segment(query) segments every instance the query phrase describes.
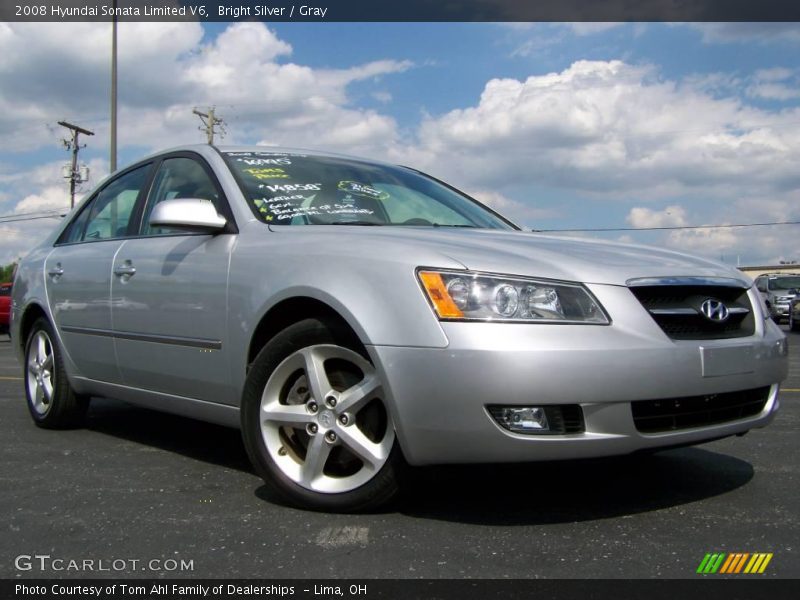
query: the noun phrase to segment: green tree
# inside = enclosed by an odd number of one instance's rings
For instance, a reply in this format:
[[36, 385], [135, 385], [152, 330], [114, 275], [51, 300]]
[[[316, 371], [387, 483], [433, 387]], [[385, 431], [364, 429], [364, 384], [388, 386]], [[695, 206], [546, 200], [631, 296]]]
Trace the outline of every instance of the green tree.
[[0, 283], [12, 282], [17, 264], [18, 263], [14, 262], [4, 266], [0, 266]]

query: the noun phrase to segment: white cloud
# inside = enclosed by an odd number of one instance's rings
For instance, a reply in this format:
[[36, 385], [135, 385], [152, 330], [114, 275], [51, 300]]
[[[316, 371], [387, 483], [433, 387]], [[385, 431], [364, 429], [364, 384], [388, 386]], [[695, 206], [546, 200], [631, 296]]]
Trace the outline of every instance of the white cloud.
[[23, 242], [21, 230], [13, 225], [4, 224], [0, 224], [0, 265], [5, 265], [15, 260], [18, 256], [18, 251]]
[[[326, 145], [331, 148], [373, 151], [396, 137], [396, 123], [388, 116], [350, 106], [346, 88], [354, 82], [372, 80], [406, 71], [413, 66], [409, 61], [377, 60], [343, 69], [315, 69], [287, 61], [293, 48], [262, 23], [245, 22], [233, 24], [208, 43], [203, 43], [203, 28], [197, 23], [120, 23], [119, 28], [119, 144], [154, 149], [203, 140], [192, 107], [215, 105], [228, 126], [228, 141], [252, 143], [265, 137], [287, 145]], [[41, 23], [33, 24], [0, 24], [0, 54], [4, 56], [0, 70], [0, 132], [6, 143], [24, 151], [56, 143], [63, 132], [53, 124], [63, 117], [95, 131], [92, 146], [100, 149], [108, 138], [110, 25], [91, 23]]]
[[49, 186], [38, 192], [27, 196], [16, 205], [15, 212], [22, 213], [52, 211], [66, 211], [69, 206], [69, 197], [64, 185]]
[[760, 69], [755, 72], [754, 77], [757, 81], [766, 82], [783, 81], [793, 76], [794, 70], [783, 67], [773, 67], [775, 68]]
[[670, 231], [668, 238], [668, 242], [671, 247], [692, 253], [717, 256], [731, 250], [742, 246], [735, 230], [723, 228], [699, 228], [694, 229]]
[[[13, 171], [0, 174], [0, 184], [10, 191], [0, 203], [0, 214], [6, 217], [20, 216], [18, 221], [0, 223], [0, 265], [5, 264], [24, 254], [47, 236], [60, 221], [59, 214], [69, 213], [70, 207], [68, 182], [61, 177], [61, 167], [65, 161], [42, 164], [29, 170]], [[93, 160], [88, 163], [90, 170], [90, 181], [76, 187], [76, 204], [108, 171], [108, 166], [105, 160]]]
[[567, 23], [566, 26], [570, 28], [572, 32], [579, 36], [587, 36], [606, 32], [612, 29], [620, 27], [626, 24], [622, 22], [590, 22], [577, 22]]
[[[394, 119], [380, 112], [351, 105], [347, 87], [356, 82], [376, 82], [414, 67], [406, 60], [374, 60], [342, 69], [316, 69], [289, 61], [293, 48], [262, 23], [243, 22], [229, 26], [213, 39], [204, 40], [204, 28], [198, 23], [119, 23], [119, 120], [118, 141], [121, 148], [139, 147], [149, 150], [205, 141], [192, 108], [215, 105], [227, 125], [226, 143], [254, 143], [261, 140], [275, 144], [312, 147], [381, 156], [399, 137]], [[54, 123], [62, 118], [95, 131], [95, 137], [81, 139], [94, 151], [104, 152], [109, 138], [109, 106], [111, 27], [106, 23], [67, 23], [0, 24], [0, 132], [5, 146], [23, 152], [59, 145], [66, 132]], [[59, 208], [69, 204], [66, 185], [60, 176], [62, 161], [16, 172], [11, 164], [0, 169], [0, 183], [3, 187], [2, 214], [26, 212]], [[53, 224], [45, 220], [12, 224], [0, 247], [0, 258], [14, 252], [7, 247], [31, 247]], [[106, 161], [94, 161], [92, 182], [81, 189], [88, 189], [108, 171]]]
[[[655, 66], [630, 64], [622, 61], [578, 61], [562, 71], [532, 76], [525, 79], [491, 79], [476, 102], [439, 115], [428, 116], [420, 126], [416, 143], [392, 150], [394, 159], [435, 173], [467, 190], [482, 190], [492, 199], [526, 198], [516, 204], [495, 203], [522, 223], [534, 224], [535, 218], [519, 217], [536, 204], [518, 192], [528, 185], [576, 196], [626, 206], [627, 222], [636, 227], [648, 227], [769, 221], [800, 217], [800, 170], [800, 109], [766, 110], [749, 105], [738, 93], [750, 82], [722, 74], [712, 80], [666, 80]], [[766, 231], [753, 229], [740, 230], [703, 229], [660, 236], [660, 243], [718, 257], [734, 248], [765, 259], [786, 251], [763, 243]], [[591, 226], [591, 211], [584, 217], [573, 214], [563, 227]], [[783, 77], [785, 72], [761, 72], [762, 79]], [[660, 210], [647, 205], [658, 202]]]
[[385, 104], [391, 102], [393, 98], [391, 93], [384, 91], [377, 91], [372, 93], [372, 97], [379, 102]]
[[478, 189], [468, 191], [469, 195], [502, 214], [513, 221], [519, 223], [525, 222], [529, 223], [544, 219], [548, 219], [560, 216], [559, 210], [551, 207], [540, 207], [531, 205], [531, 204], [514, 200], [495, 190]]
[[[587, 21], [583, 22], [549, 23], [506, 23], [500, 24], [504, 29], [517, 34], [516, 39], [523, 38], [509, 55], [512, 57], [530, 57], [548, 53], [560, 44], [570, 42], [575, 36], [586, 37], [603, 33], [625, 26], [625, 22], [598, 22]], [[637, 24], [632, 31], [634, 36], [640, 35], [644, 30], [642, 24]]]
[[687, 225], [686, 212], [682, 206], [676, 205], [666, 207], [663, 211], [657, 211], [644, 207], [635, 207], [631, 209], [626, 219], [629, 224], [636, 228], [649, 228], [666, 227], [683, 226]]
[[541, 184], [626, 198], [632, 195], [654, 198], [701, 190], [706, 194], [720, 195], [768, 190], [783, 191], [800, 187], [800, 172], [795, 168], [800, 154], [800, 110], [764, 111], [748, 106], [734, 96], [719, 98], [676, 81], [663, 80], [655, 68], [616, 61], [579, 61], [563, 71], [530, 77], [526, 80], [494, 79], [487, 83], [477, 104], [427, 119], [420, 128], [418, 143], [403, 160], [425, 167], [433, 166], [467, 187], [493, 189], [509, 184]]
[[781, 67], [758, 70], [754, 75], [752, 84], [746, 88], [746, 93], [750, 96], [768, 100], [787, 101], [800, 98], [800, 78], [797, 71]]
[[[111, 26], [105, 23], [15, 23], [0, 25], [0, 54], [4, 57], [0, 65], [0, 132], [5, 142], [23, 151], [55, 143], [63, 133], [55, 124], [60, 119], [76, 122], [90, 129], [107, 122], [109, 109]], [[157, 106], [161, 110], [174, 96], [187, 93], [180, 64], [202, 40], [203, 28], [197, 23], [122, 23], [119, 28], [119, 90], [123, 105], [140, 109]], [[99, 135], [91, 141], [96, 145], [104, 142]]]
[[742, 241], [734, 229], [714, 228], [701, 228], [699, 229], [683, 229], [675, 231], [670, 231], [667, 237], [667, 244], [673, 248], [694, 254], [700, 254], [718, 258], [733, 250], [744, 248]]
[[[392, 99], [379, 82], [415, 66], [405, 60], [374, 60], [340, 69], [317, 69], [291, 61], [293, 48], [263, 24], [246, 22], [230, 25], [215, 38], [206, 39], [199, 23], [120, 23], [120, 146], [154, 149], [203, 140], [192, 107], [216, 105], [229, 130], [225, 142], [315, 147], [396, 160], [429, 171], [465, 189], [523, 224], [534, 224], [538, 219], [563, 217], [561, 207], [525, 192], [528, 187], [613, 202], [630, 223], [690, 224], [800, 218], [800, 107], [766, 110], [749, 105], [747, 98], [795, 99], [798, 72], [782, 67], [761, 70], [749, 78], [728, 72], [669, 80], [654, 65], [582, 60], [554, 73], [536, 73], [524, 79], [497, 78], [486, 81], [481, 96], [400, 132], [397, 122], [381, 110], [361, 108], [349, 96], [349, 86], [360, 81], [359, 94], [385, 103]], [[107, 139], [109, 24], [0, 24], [0, 132], [6, 145], [22, 151], [57, 145], [63, 131], [45, 127], [62, 117], [96, 130], [91, 149], [102, 150]], [[25, 206], [50, 206], [57, 196], [59, 162], [26, 173], [0, 170], [4, 213]], [[778, 256], [779, 237], [761, 247], [756, 241], [770, 237], [747, 231], [698, 230], [664, 237], [664, 243], [710, 253], [735, 245]], [[718, 24], [702, 28], [709, 40], [764, 39], [772, 34], [785, 41], [793, 39], [799, 28]], [[525, 52], [533, 52], [573, 34], [590, 35], [617, 24], [571, 24], [555, 26], [536, 24], [534, 40]], [[578, 214], [565, 227], [586, 225]]]
[[704, 42], [709, 44], [728, 43], [738, 43], [753, 42], [765, 44], [778, 43], [795, 43], [800, 42], [800, 23], [790, 22], [726, 22], [724, 23], [691, 23], [681, 24], [681, 26], [687, 26], [700, 31]]

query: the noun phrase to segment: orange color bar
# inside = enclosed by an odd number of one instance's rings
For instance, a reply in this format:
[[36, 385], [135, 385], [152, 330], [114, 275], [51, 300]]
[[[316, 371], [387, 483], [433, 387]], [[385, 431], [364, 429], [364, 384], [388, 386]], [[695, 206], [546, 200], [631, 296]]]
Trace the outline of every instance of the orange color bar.
[[747, 559], [750, 555], [749, 553], [745, 553], [741, 556], [741, 560], [738, 563], [734, 572], [738, 574], [739, 573], [740, 573]]
[[732, 553], [730, 554], [729, 554], [725, 562], [721, 568], [719, 572], [722, 573], [727, 573], [729, 567], [733, 561], [736, 555]]

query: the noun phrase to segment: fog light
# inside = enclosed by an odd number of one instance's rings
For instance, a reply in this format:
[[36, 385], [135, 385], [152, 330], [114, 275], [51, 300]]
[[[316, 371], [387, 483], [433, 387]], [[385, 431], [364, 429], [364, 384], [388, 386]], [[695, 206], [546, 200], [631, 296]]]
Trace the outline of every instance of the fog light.
[[545, 432], [549, 430], [548, 420], [543, 407], [502, 407], [493, 415], [500, 425], [511, 431], [525, 433]]

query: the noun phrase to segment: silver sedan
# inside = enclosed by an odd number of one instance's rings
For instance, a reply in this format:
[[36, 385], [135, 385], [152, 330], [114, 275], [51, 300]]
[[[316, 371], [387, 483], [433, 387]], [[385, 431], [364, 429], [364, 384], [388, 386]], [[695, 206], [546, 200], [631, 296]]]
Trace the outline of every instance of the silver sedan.
[[13, 290], [11, 333], [24, 368], [26, 400], [35, 424], [49, 429], [79, 425], [92, 397], [114, 397], [143, 406], [240, 428], [254, 468], [277, 492], [296, 505], [330, 511], [366, 510], [388, 501], [398, 491], [398, 474], [407, 465], [551, 460], [614, 455], [708, 441], [769, 424], [778, 407], [778, 385], [787, 375], [787, 345], [749, 280], [732, 268], [667, 250], [539, 235], [521, 230], [506, 218], [444, 183], [412, 169], [328, 154], [260, 147], [184, 147], [150, 156], [112, 175], [84, 200], [52, 235], [21, 262]]

